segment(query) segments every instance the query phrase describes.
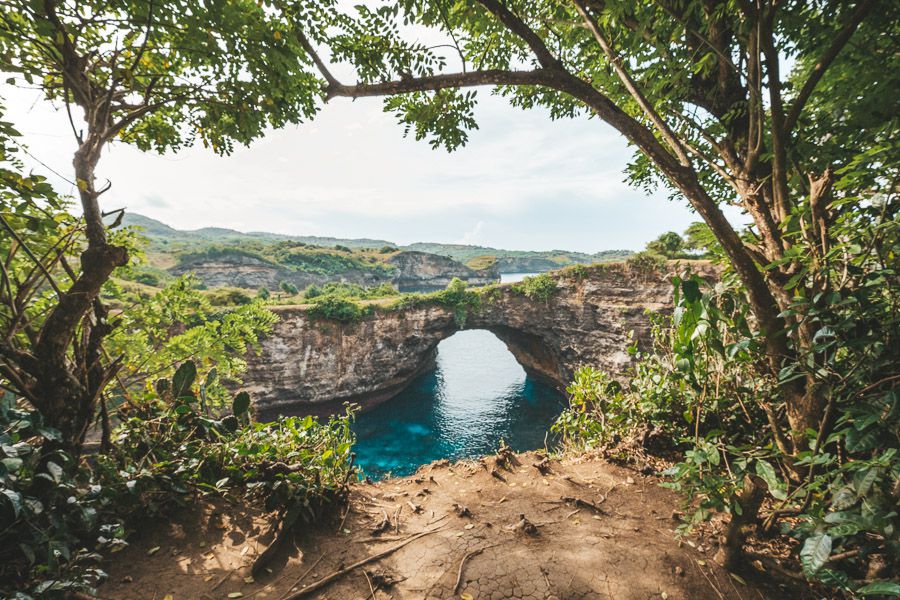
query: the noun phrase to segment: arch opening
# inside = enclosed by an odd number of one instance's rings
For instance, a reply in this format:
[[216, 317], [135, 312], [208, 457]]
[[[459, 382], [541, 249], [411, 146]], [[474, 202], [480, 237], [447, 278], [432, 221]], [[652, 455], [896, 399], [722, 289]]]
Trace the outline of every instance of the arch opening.
[[482, 329], [467, 329], [453, 334], [438, 343], [434, 368], [415, 377], [405, 389], [389, 400], [359, 415], [355, 424], [357, 462], [369, 476], [402, 475], [414, 472], [420, 465], [443, 458], [456, 459], [472, 457], [494, 452], [502, 440], [516, 450], [528, 450], [543, 447], [550, 426], [565, 404], [565, 398], [555, 386], [542, 377], [536, 377], [495, 332]]

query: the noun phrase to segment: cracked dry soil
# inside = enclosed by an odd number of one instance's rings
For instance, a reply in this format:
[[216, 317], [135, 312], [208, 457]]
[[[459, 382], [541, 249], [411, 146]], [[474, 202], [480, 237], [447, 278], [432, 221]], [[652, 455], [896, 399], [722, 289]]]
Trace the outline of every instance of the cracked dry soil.
[[[348, 514], [340, 514], [313, 530], [301, 532], [256, 579], [250, 576], [250, 565], [269, 543], [267, 515], [219, 501], [190, 510], [171, 523], [147, 525], [107, 566], [111, 580], [99, 589], [100, 598], [169, 600], [234, 598], [343, 600], [386, 599], [545, 600], [644, 599], [658, 598], [693, 600], [802, 598], [806, 591], [789, 588], [761, 576], [750, 579], [731, 577], [712, 561], [713, 550], [699, 541], [679, 543], [674, 534], [679, 497], [658, 485], [658, 480], [589, 456], [542, 462], [540, 454], [525, 453], [451, 464], [445, 461], [423, 466], [414, 476], [353, 485]], [[323, 583], [326, 578], [363, 560], [406, 543], [402, 547]]]

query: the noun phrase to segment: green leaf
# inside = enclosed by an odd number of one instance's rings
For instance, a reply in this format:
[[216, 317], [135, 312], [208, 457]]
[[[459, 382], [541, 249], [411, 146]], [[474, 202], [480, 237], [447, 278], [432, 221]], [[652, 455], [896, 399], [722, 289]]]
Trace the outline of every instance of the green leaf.
[[205, 383], [205, 387], [208, 388], [214, 384], [217, 379], [218, 374], [217, 369], [214, 367], [208, 372]]
[[246, 392], [240, 392], [235, 397], [232, 404], [232, 411], [235, 416], [240, 416], [246, 413], [250, 406], [251, 400], [249, 394]]
[[1, 493], [8, 501], [12, 506], [14, 518], [18, 518], [21, 512], [22, 506], [22, 498], [20, 494], [12, 490], [4, 489]]
[[831, 552], [832, 544], [832, 540], [830, 536], [824, 533], [818, 532], [807, 538], [800, 552], [800, 559], [803, 570], [807, 577], [811, 578], [826, 564]]
[[51, 461], [47, 462], [47, 470], [52, 477], [55, 482], [58, 483], [61, 481], [63, 474], [63, 469], [57, 464]]
[[195, 364], [191, 361], [187, 361], [178, 368], [172, 380], [172, 395], [177, 398], [183, 395], [189, 394], [197, 373]]
[[900, 596], [900, 584], [888, 581], [876, 581], [856, 590], [856, 593], [864, 596], [871, 595], [877, 595]]
[[758, 460], [755, 466], [756, 473], [765, 481], [772, 496], [779, 500], [783, 500], [787, 497], [784, 489], [784, 485], [778, 477], [774, 467], [766, 461]]

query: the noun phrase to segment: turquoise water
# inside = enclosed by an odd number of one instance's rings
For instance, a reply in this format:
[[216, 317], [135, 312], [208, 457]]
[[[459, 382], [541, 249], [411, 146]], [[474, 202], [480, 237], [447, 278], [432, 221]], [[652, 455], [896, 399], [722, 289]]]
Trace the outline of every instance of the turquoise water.
[[477, 456], [494, 452], [502, 439], [516, 451], [543, 448], [549, 427], [564, 406], [566, 398], [550, 385], [527, 376], [503, 343], [490, 332], [476, 330], [459, 332], [439, 344], [436, 369], [417, 378], [399, 395], [358, 416], [355, 425], [357, 463], [366, 475], [377, 479], [390, 473], [399, 477], [414, 472], [420, 465], [444, 458], [457, 459]]

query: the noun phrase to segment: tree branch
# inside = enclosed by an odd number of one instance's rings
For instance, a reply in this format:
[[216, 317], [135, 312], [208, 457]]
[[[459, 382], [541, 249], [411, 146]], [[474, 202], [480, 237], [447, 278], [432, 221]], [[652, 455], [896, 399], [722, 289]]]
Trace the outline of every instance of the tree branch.
[[803, 109], [825, 72], [855, 32], [859, 25], [876, 3], [876, 0], [862, 0], [852, 14], [849, 20], [845, 25], [835, 36], [831, 44], [825, 51], [816, 63], [788, 112], [784, 124], [784, 132], [788, 136], [795, 126]]
[[558, 58], [552, 54], [539, 36], [523, 21], [498, 0], [477, 0], [485, 9], [497, 18], [506, 28], [524, 41], [535, 55], [540, 65], [545, 69], [561, 69], [562, 65]]
[[333, 86], [340, 85], [337, 79], [333, 76], [308, 39], [299, 27], [296, 30], [296, 36], [301, 45], [310, 57], [326, 81], [329, 87]]
[[601, 30], [598, 23], [588, 12], [583, 0], [572, 0], [575, 6], [587, 26], [607, 57], [620, 80], [669, 145], [683, 166], [690, 166], [690, 161], [684, 148], [667, 124], [651, 105], [624, 67]]

